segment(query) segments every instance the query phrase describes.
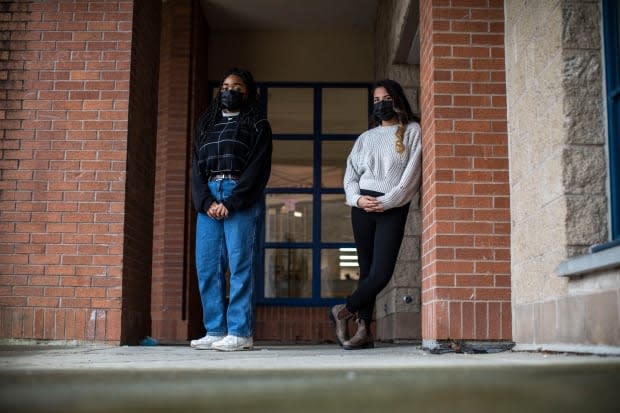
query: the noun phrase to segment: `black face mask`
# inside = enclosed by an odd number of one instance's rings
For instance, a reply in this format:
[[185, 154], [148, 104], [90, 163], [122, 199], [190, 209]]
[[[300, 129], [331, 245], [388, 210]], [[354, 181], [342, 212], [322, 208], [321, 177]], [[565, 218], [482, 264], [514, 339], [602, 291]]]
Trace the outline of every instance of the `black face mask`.
[[393, 105], [393, 101], [389, 100], [384, 100], [374, 103], [373, 110], [373, 115], [382, 121], [386, 121], [392, 119], [395, 115], [394, 107]]
[[240, 109], [242, 105], [243, 101], [244, 93], [234, 90], [228, 89], [229, 90], [224, 90], [220, 92], [220, 102], [223, 108], [234, 111]]

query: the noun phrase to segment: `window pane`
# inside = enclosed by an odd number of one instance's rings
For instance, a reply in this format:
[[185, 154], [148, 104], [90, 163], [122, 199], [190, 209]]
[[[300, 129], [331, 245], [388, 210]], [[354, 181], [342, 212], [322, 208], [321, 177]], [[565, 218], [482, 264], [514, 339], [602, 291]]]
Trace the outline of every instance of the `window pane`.
[[322, 195], [321, 212], [321, 236], [322, 242], [354, 242], [352, 231], [350, 213], [350, 207], [345, 204], [345, 194], [330, 194], [328, 195]]
[[343, 188], [343, 179], [346, 168], [346, 160], [354, 144], [353, 140], [350, 141], [326, 141], [322, 143], [322, 150], [321, 154], [322, 158], [321, 172], [322, 176], [322, 187], [337, 188]]
[[268, 88], [268, 117], [273, 133], [280, 134], [309, 134], [313, 133], [313, 96], [314, 92], [312, 88]]
[[357, 254], [354, 248], [343, 248], [339, 249], [326, 249], [321, 251], [321, 298], [338, 298], [345, 297], [353, 292], [357, 284], [359, 277], [359, 267], [357, 261]]
[[273, 140], [272, 163], [272, 168], [268, 186], [272, 188], [282, 187], [297, 188], [308, 188], [312, 187], [313, 179], [313, 143], [310, 141], [293, 141]]
[[265, 298], [310, 298], [312, 295], [312, 251], [309, 249], [265, 249], [265, 278], [264, 288]]
[[365, 88], [324, 88], [322, 91], [322, 133], [331, 134], [359, 134], [368, 128], [368, 90]]
[[266, 199], [266, 221], [265, 230], [267, 242], [312, 242], [312, 194], [267, 194]]

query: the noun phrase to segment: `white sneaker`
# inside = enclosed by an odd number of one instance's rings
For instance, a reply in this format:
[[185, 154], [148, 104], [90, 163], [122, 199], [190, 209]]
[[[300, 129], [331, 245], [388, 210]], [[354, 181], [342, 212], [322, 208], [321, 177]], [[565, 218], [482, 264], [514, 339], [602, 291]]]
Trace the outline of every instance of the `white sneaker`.
[[201, 350], [210, 349], [211, 349], [212, 345], [214, 342], [222, 340], [225, 336], [215, 336], [205, 335], [205, 336], [199, 339], [191, 340], [190, 345], [192, 348]]
[[253, 337], [243, 337], [237, 336], [229, 335], [211, 345], [212, 349], [223, 351], [230, 351], [249, 350], [253, 348]]

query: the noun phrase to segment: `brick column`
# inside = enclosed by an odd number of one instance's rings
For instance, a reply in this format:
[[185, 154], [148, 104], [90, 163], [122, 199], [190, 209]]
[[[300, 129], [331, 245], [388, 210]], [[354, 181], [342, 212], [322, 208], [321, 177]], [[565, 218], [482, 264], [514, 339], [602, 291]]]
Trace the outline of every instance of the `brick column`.
[[510, 228], [504, 53], [503, 0], [424, 0], [420, 2], [422, 132], [423, 137], [422, 331], [425, 346], [433, 347], [450, 340], [502, 341], [511, 339], [510, 272]]
[[151, 307], [152, 313], [152, 336], [162, 340], [170, 340], [187, 339], [187, 318], [185, 296], [187, 265], [193, 265], [186, 260], [186, 209], [190, 200], [188, 190], [188, 151], [190, 143], [190, 99], [192, 0], [172, 0], [164, 3], [162, 11], [161, 60], [159, 83], [159, 97], [157, 141], [157, 164], [155, 188], [155, 205], [153, 251], [153, 266]]
[[125, 199], [123, 259], [123, 294], [121, 343], [134, 344], [149, 334], [151, 327], [151, 313], [150, 302], [154, 204], [155, 158], [157, 123], [158, 77], [159, 69], [159, 43], [161, 27], [161, 3], [148, 0], [134, 0], [132, 40], [132, 54], [130, 76], [128, 133], [127, 140], [127, 175], [125, 189]]

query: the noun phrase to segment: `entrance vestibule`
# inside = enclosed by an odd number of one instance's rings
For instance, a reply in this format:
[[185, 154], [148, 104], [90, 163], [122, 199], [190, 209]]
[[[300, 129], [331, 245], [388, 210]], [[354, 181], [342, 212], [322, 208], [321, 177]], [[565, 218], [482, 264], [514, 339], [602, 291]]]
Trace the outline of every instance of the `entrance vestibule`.
[[[345, 1], [336, 6], [330, 2], [331, 18], [311, 19], [312, 15], [324, 14], [318, 1], [304, 6], [306, 10], [293, 10], [291, 5], [277, 12], [288, 16], [288, 22], [261, 19], [264, 9], [250, 19], [240, 10], [245, 3], [246, 11], [256, 6], [247, 2], [236, 2], [232, 5], [207, 0], [193, 3], [191, 20], [195, 23], [204, 19], [208, 29], [193, 29], [187, 58], [189, 101], [187, 140], [182, 148], [187, 192], [192, 125], [213, 96], [223, 71], [235, 65], [249, 69], [258, 83], [260, 99], [266, 110], [274, 133], [272, 175], [267, 187], [262, 270], [256, 282], [256, 339], [283, 341], [329, 341], [333, 339], [330, 325], [325, 314], [325, 308], [340, 301], [353, 290], [358, 274], [348, 208], [344, 203], [342, 182], [347, 156], [357, 136], [368, 128], [369, 90], [375, 78], [374, 43], [374, 27], [376, 1]], [[181, 321], [174, 334], [177, 341], [191, 338], [202, 333], [200, 306], [197, 297], [193, 254], [193, 222], [195, 218], [186, 193], [185, 230]], [[357, 11], [346, 18], [341, 16], [350, 12], [353, 2]], [[169, 282], [175, 274], [165, 274], [163, 282]], [[235, 12], [225, 13], [221, 8], [233, 7]]]

